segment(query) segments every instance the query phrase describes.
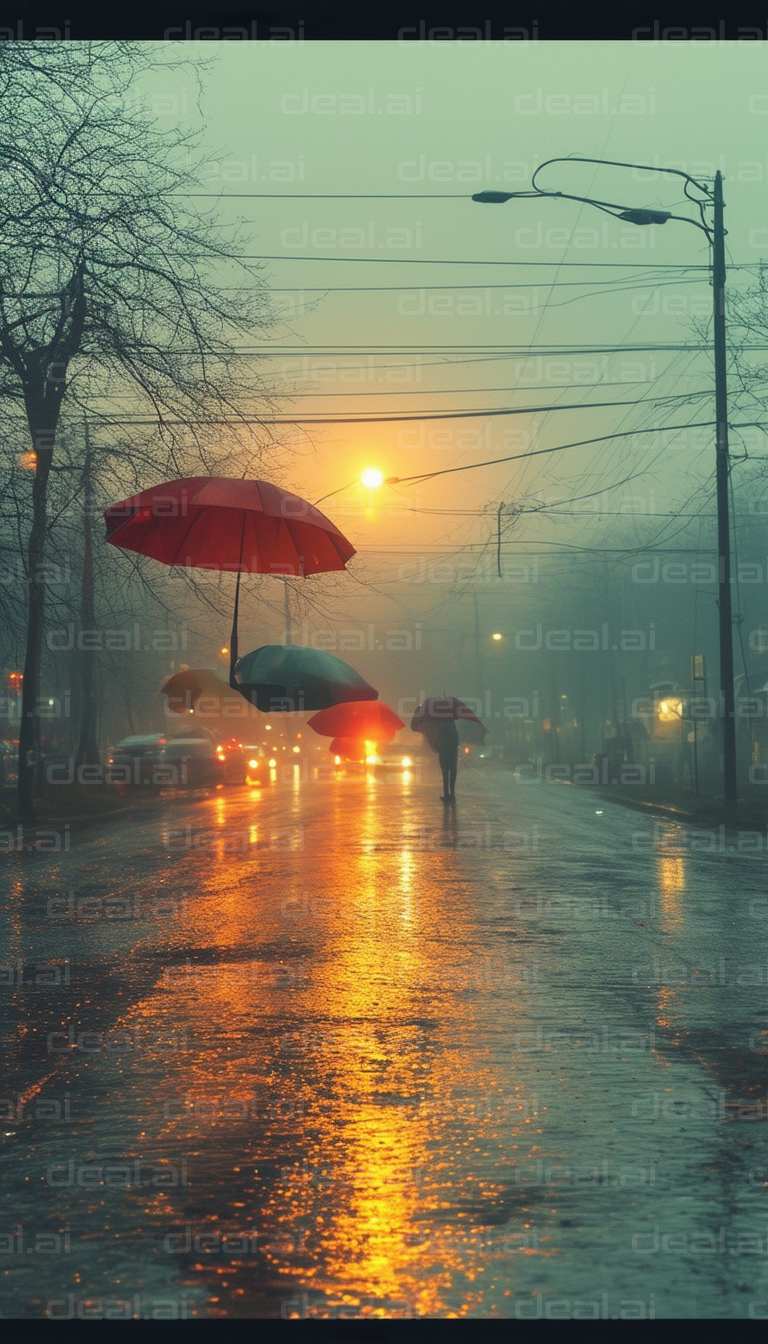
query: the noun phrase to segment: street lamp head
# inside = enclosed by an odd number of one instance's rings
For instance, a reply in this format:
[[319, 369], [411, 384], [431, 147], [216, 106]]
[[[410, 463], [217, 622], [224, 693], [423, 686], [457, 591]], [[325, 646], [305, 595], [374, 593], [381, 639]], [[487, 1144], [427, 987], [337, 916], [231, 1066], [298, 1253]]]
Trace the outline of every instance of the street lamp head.
[[513, 198], [517, 193], [509, 193], [489, 190], [475, 194], [470, 198], [477, 203], [504, 203]]
[[500, 632], [494, 632], [492, 635], [492, 641], [498, 642], [502, 640], [503, 636]]
[[667, 212], [642, 209], [629, 209], [620, 212], [617, 218], [638, 225], [643, 225], [664, 224], [671, 218], [671, 214]]

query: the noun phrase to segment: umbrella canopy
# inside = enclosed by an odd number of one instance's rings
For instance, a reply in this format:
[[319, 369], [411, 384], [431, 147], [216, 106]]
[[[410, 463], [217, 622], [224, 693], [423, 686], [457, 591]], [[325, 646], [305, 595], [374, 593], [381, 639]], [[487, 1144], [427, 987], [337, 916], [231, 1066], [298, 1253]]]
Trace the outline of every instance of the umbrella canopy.
[[356, 550], [326, 515], [298, 496], [265, 481], [202, 476], [175, 480], [146, 490], [105, 510], [108, 543], [152, 557], [164, 564], [286, 576], [298, 576], [343, 569]]
[[234, 672], [238, 647], [237, 624], [241, 573], [264, 573], [287, 577], [344, 569], [347, 560], [355, 554], [355, 548], [327, 517], [307, 501], [266, 481], [210, 477], [181, 478], [149, 489], [105, 509], [106, 540], [113, 545], [151, 557], [167, 565], [236, 571], [237, 579], [230, 647], [230, 684], [235, 690]]
[[315, 732], [321, 735], [332, 737], [353, 738], [357, 741], [369, 740], [381, 743], [390, 742], [397, 732], [406, 726], [388, 705], [376, 700], [355, 700], [337, 704], [314, 715], [308, 722]]
[[213, 671], [208, 669], [188, 669], [172, 675], [162, 683], [161, 693], [167, 696], [167, 711], [169, 715], [189, 715], [192, 710], [197, 719], [213, 720], [222, 717], [229, 719], [246, 717], [253, 713], [244, 697], [232, 688]]
[[420, 705], [413, 715], [410, 726], [413, 731], [424, 733], [430, 724], [437, 724], [452, 721], [468, 721], [483, 726], [480, 719], [471, 711], [467, 705], [455, 697], [434, 697], [428, 699]]
[[348, 701], [376, 700], [379, 694], [349, 664], [323, 651], [297, 646], [274, 645], [262, 647], [243, 657], [234, 668], [234, 685], [264, 712], [289, 712], [293, 710], [319, 710]]

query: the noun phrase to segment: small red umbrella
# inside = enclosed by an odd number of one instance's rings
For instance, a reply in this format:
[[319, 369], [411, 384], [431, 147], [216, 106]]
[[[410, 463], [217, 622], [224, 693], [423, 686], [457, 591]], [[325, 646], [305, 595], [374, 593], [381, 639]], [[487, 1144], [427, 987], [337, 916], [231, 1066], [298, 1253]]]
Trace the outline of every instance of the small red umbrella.
[[315, 714], [307, 722], [318, 734], [331, 737], [352, 738], [358, 741], [370, 740], [378, 742], [389, 742], [405, 724], [390, 707], [380, 701], [350, 701], [334, 705]]
[[280, 576], [302, 576], [344, 568], [356, 549], [326, 516], [302, 498], [265, 481], [202, 476], [162, 483], [105, 509], [108, 543], [152, 557], [165, 564], [237, 572], [237, 580], [231, 648], [230, 682], [234, 690], [233, 671], [237, 656], [237, 621], [240, 573], [265, 573]]

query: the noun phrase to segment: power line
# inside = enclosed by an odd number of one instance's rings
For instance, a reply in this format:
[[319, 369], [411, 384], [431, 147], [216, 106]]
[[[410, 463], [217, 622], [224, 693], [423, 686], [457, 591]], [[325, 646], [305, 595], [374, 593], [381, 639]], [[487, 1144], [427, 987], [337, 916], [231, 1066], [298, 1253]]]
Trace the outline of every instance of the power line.
[[[228, 357], [299, 358], [311, 355], [322, 357], [350, 357], [367, 354], [371, 357], [404, 354], [447, 354], [469, 352], [500, 352], [497, 357], [521, 359], [534, 353], [549, 356], [584, 355], [667, 352], [711, 353], [710, 344], [647, 342], [634, 345], [598, 346], [576, 343], [559, 345], [527, 344], [515, 345], [499, 342], [478, 344], [432, 345], [419, 344], [383, 345], [366, 344], [341, 346], [335, 345], [310, 345], [275, 347], [266, 346], [240, 347], [230, 350], [222, 349], [214, 353]], [[732, 344], [729, 349], [768, 350], [767, 343]], [[175, 353], [193, 355], [198, 352], [190, 349]]]
[[[473, 290], [507, 290], [513, 287], [512, 283], [488, 283], [478, 282], [474, 284], [446, 284], [442, 285], [406, 284], [371, 286], [279, 286], [278, 293], [321, 293], [360, 292], [390, 292], [411, 291], [415, 292]], [[578, 287], [599, 284], [613, 287], [607, 292], [621, 292], [616, 289], [621, 280], [617, 278], [603, 281], [593, 278], [582, 281], [524, 282], [514, 282], [514, 289], [539, 288], [544, 282], [547, 288]], [[654, 279], [648, 277], [648, 286], [679, 283], [703, 283], [698, 277], [684, 278], [674, 277]], [[244, 288], [238, 285], [237, 290]]]
[[[508, 384], [498, 387], [433, 388], [403, 389], [388, 391], [380, 391], [373, 389], [363, 392], [348, 392], [344, 390], [331, 393], [324, 393], [312, 391], [286, 393], [279, 390], [269, 395], [291, 401], [300, 398], [319, 399], [360, 398], [378, 399], [382, 397], [398, 397], [411, 395], [432, 396], [478, 394], [502, 392], [508, 393], [513, 389]], [[526, 384], [523, 390], [564, 390], [576, 388], [586, 390], [609, 387], [645, 386], [657, 381], [656, 379], [640, 379], [629, 382], [625, 380], [609, 380], [598, 383], [537, 384]], [[91, 400], [113, 400], [106, 394], [96, 394]]]
[[[305, 261], [359, 264], [499, 266], [516, 266], [560, 268], [567, 267], [614, 269], [670, 270], [679, 271], [701, 271], [709, 273], [711, 267], [707, 264], [639, 263], [603, 262], [570, 262], [503, 260], [354, 257], [348, 257], [292, 255], [284, 254], [242, 254], [223, 259], [238, 261], [252, 261], [263, 260], [293, 262]], [[740, 265], [729, 265], [729, 270], [742, 269], [756, 269], [756, 263]]]
[[[235, 427], [241, 425], [256, 424], [261, 426], [287, 424], [337, 425], [348, 424], [419, 422], [436, 420], [476, 418], [482, 419], [501, 416], [588, 410], [621, 406], [657, 405], [667, 401], [687, 400], [693, 397], [711, 396], [711, 392], [704, 391], [658, 398], [645, 398], [599, 403], [579, 403], [523, 407], [439, 412], [427, 411], [399, 415], [327, 417], [322, 418], [280, 417], [205, 418], [197, 417], [194, 423], [200, 425], [229, 425]], [[105, 419], [103, 423], [111, 425], [128, 424], [145, 425], [159, 423], [170, 426], [187, 423], [185, 421], [138, 419]], [[652, 432], [645, 430], [637, 432]]]
[[198, 198], [205, 198], [221, 200], [234, 199], [276, 199], [285, 201], [296, 199], [358, 199], [362, 200], [373, 199], [398, 200], [434, 200], [438, 201], [452, 199], [471, 200], [471, 194], [461, 193], [446, 194], [366, 193], [271, 193], [251, 192], [233, 193], [173, 192], [172, 195], [193, 199]]
[[476, 469], [483, 467], [561, 451], [579, 446], [643, 434], [668, 432], [697, 427], [710, 427], [715, 424], [714, 420], [704, 422], [692, 422], [687, 424], [621, 431], [610, 434], [556, 446], [546, 449], [528, 450], [520, 454], [515, 454], [479, 463], [469, 464], [397, 479], [399, 484], [424, 481], [437, 476]]
[[[717, 517], [715, 513], [710, 514], [655, 511], [635, 513], [624, 510], [611, 511], [597, 508], [594, 512], [606, 517], [621, 517], [633, 519], [653, 519], [662, 517], [683, 518]], [[424, 508], [407, 508], [408, 513], [454, 516], [483, 517], [491, 520], [491, 510], [459, 510]], [[523, 508], [520, 513], [554, 515], [565, 501], [557, 505]], [[621, 482], [613, 486], [606, 486], [599, 490], [577, 498], [594, 498], [595, 495], [607, 494]], [[576, 511], [578, 517], [590, 517], [587, 511]], [[556, 516], [570, 516], [566, 511]]]
[[[438, 388], [402, 389], [395, 391], [385, 391], [369, 390], [365, 392], [348, 392], [344, 390], [332, 393], [306, 392], [279, 393], [275, 395], [284, 395], [291, 400], [298, 398], [322, 399], [331, 398], [365, 398], [396, 397], [411, 395], [436, 395], [434, 396], [478, 394], [502, 392], [509, 393], [512, 389], [508, 385], [500, 387], [478, 388]], [[627, 381], [613, 380], [598, 383], [580, 384], [526, 384], [524, 390], [567, 390], [575, 387], [586, 390], [607, 387], [628, 387]], [[631, 386], [647, 385], [658, 380], [643, 379], [632, 382]]]
[[[562, 551], [615, 554], [623, 555], [648, 554], [649, 546], [630, 548], [617, 547], [613, 548], [580, 546], [569, 543], [548, 542], [540, 548], [532, 541], [514, 541], [506, 538], [501, 545], [524, 545], [536, 547], [534, 550], [516, 553], [538, 556], [548, 554], [547, 547], [558, 547], [552, 554], [557, 554]], [[419, 555], [425, 552], [441, 555], [455, 555], [487, 546], [486, 542], [467, 543], [458, 550], [443, 550], [440, 543], [428, 543], [416, 549], [404, 548], [366, 548], [364, 555], [380, 554], [387, 555]], [[698, 547], [675, 548], [653, 547], [653, 554], [673, 554], [706, 553], [717, 554], [717, 548], [704, 548], [699, 552]]]
[[[421, 411], [414, 413], [361, 416], [349, 415], [330, 417], [280, 417], [259, 419], [255, 422], [264, 425], [291, 424], [316, 425], [370, 424], [435, 421], [477, 418], [483, 419], [506, 416], [588, 410], [621, 406], [658, 405], [669, 401], [688, 400], [694, 397], [711, 397], [709, 390], [656, 398], [643, 398], [597, 403], [576, 403], [553, 405], [449, 411]], [[234, 421], [201, 421], [201, 423], [239, 423]]]

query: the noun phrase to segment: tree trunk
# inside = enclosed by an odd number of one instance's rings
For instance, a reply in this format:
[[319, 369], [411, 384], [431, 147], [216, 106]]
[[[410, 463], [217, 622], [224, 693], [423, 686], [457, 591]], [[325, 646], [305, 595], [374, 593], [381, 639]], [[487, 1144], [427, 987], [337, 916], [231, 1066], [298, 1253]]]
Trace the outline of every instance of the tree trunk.
[[[79, 737], [76, 759], [76, 766], [99, 763], [99, 758], [96, 723], [95, 670], [95, 650], [87, 645], [90, 641], [84, 640], [85, 647], [80, 650], [79, 667], [81, 694]], [[86, 422], [85, 443], [83, 506], [84, 513], [83, 524], [83, 561], [81, 595], [81, 629], [92, 632], [95, 628], [95, 607], [92, 532], [93, 494], [91, 474], [91, 453], [88, 429]]]
[[[52, 453], [52, 448], [36, 448], [36, 468], [32, 491], [33, 519], [28, 542], [27, 559], [28, 607], [26, 649], [23, 675], [19, 749], [17, 802], [20, 820], [26, 825], [34, 821], [34, 794], [40, 771], [40, 720], [37, 712], [41, 672], [45, 601], [45, 577], [44, 566], [47, 520], [47, 489]], [[39, 442], [43, 436], [35, 435], [33, 442]]]

